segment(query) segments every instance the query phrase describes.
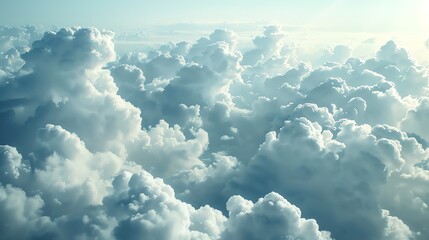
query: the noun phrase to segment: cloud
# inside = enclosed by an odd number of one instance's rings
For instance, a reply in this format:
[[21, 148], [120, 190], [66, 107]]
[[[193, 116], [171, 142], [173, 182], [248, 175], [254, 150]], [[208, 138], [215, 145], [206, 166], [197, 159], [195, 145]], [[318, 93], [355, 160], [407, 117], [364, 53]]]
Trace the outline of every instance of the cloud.
[[244, 52], [242, 61], [241, 62], [242, 65], [248, 68], [248, 73], [264, 73], [273, 76], [281, 74], [285, 71], [285, 67], [290, 68], [288, 63], [289, 59], [289, 55], [283, 55], [282, 52], [288, 51], [287, 46], [284, 46], [285, 39], [286, 35], [282, 30], [280, 26], [274, 25], [266, 26], [264, 28], [263, 36], [258, 36], [253, 39], [254, 49]]
[[[63, 29], [55, 33], [51, 32], [46, 33], [42, 39], [34, 42], [31, 50], [21, 56], [26, 62], [22, 70], [1, 89], [2, 96], [0, 101], [9, 102], [14, 99], [20, 99], [21, 104], [12, 106], [8, 108], [12, 114], [10, 119], [2, 118], [2, 126], [8, 134], [15, 135], [17, 139], [22, 136], [35, 136], [38, 128], [53, 123], [64, 127], [76, 133], [85, 140], [90, 148], [100, 150], [106, 147], [116, 145], [118, 152], [122, 140], [135, 138], [140, 130], [140, 110], [125, 101], [116, 94], [117, 88], [108, 71], [102, 68], [107, 62], [112, 61], [115, 57], [114, 47], [112, 42], [113, 32], [101, 32], [96, 29]], [[131, 121], [124, 125], [125, 118]], [[30, 140], [26, 145], [34, 145]], [[27, 153], [32, 149], [22, 149]], [[22, 146], [23, 142], [18, 140]]]
[[154, 175], [163, 177], [170, 176], [182, 170], [191, 169], [191, 168], [203, 164], [199, 158], [207, 147], [208, 145], [208, 136], [206, 131], [199, 129], [193, 133], [194, 137], [193, 139], [186, 139], [186, 137], [181, 130], [180, 126], [176, 125], [170, 127], [165, 121], [161, 120], [160, 123], [155, 126], [148, 129], [148, 133], [149, 141], [134, 152], [130, 152], [130, 158], [143, 166]]
[[283, 39], [285, 35], [281, 30], [279, 26], [272, 25], [270, 26], [265, 26], [263, 36], [258, 36], [253, 39], [253, 42], [255, 46], [255, 49], [245, 53], [244, 55], [242, 65], [252, 65], [256, 64], [259, 60], [265, 60], [265, 61], [271, 57], [279, 55], [281, 49], [283, 45]]
[[330, 232], [319, 231], [319, 227], [314, 219], [302, 219], [300, 209], [290, 203], [277, 193], [269, 193], [264, 198], [260, 198], [255, 204], [249, 201], [244, 199], [240, 196], [234, 196], [229, 199], [227, 203], [227, 208], [229, 212], [229, 217], [225, 232], [223, 234], [223, 239], [279, 239], [284, 238], [289, 239], [330, 239]]
[[1, 205], [0, 210], [3, 216], [8, 216], [8, 219], [3, 219], [0, 223], [0, 228], [3, 233], [3, 237], [7, 238], [28, 239], [32, 238], [43, 237], [43, 233], [46, 229], [39, 227], [42, 226], [50, 225], [48, 217], [40, 217], [39, 213], [44, 204], [42, 198], [38, 195], [31, 197], [27, 197], [25, 192], [19, 188], [15, 188], [10, 185], [5, 186], [0, 186], [0, 201]]
[[[237, 189], [244, 195], [255, 197], [265, 193], [271, 189], [285, 196], [291, 201], [301, 204], [301, 210], [305, 216], [314, 216], [322, 228], [329, 229], [335, 228], [334, 237], [338, 238], [359, 239], [363, 236], [369, 239], [381, 239], [388, 223], [381, 214], [377, 193], [379, 188], [383, 188], [391, 173], [401, 170], [405, 162], [401, 155], [400, 142], [384, 138], [377, 138], [371, 134], [371, 126], [357, 126], [353, 121], [342, 121], [335, 138], [331, 131], [325, 130], [317, 123], [302, 117], [291, 121], [287, 121], [278, 135], [274, 132], [267, 133], [265, 142], [261, 146], [258, 152], [243, 173], [230, 186]], [[348, 211], [338, 211], [340, 205]]]
[[419, 100], [418, 106], [414, 109], [411, 109], [408, 111], [406, 116], [401, 123], [401, 127], [406, 131], [417, 135], [421, 137], [427, 141], [429, 141], [429, 133], [425, 127], [424, 126], [424, 120], [425, 116], [429, 113], [429, 99], [425, 97], [424, 97]]
[[104, 200], [105, 205], [109, 206], [107, 214], [115, 217], [118, 221], [118, 226], [114, 229], [113, 233], [116, 239], [139, 239], [143, 237], [150, 239], [169, 239], [173, 238], [188, 239], [216, 239], [222, 230], [226, 218], [218, 211], [207, 207], [196, 210], [189, 205], [178, 200], [174, 196], [174, 190], [169, 186], [164, 184], [161, 179], [154, 178], [149, 174], [144, 172], [132, 174], [124, 172], [114, 180], [114, 193]]
[[425, 127], [427, 110], [428, 69], [414, 60], [406, 50], [390, 40], [367, 60], [356, 58], [348, 45], [338, 45], [324, 54], [317, 54], [308, 62], [302, 59], [297, 46], [290, 44], [279, 26], [266, 26], [261, 36], [254, 37], [252, 49], [243, 50], [239, 36], [232, 31], [219, 29], [192, 42], [171, 42], [149, 50], [116, 56], [113, 32], [91, 28], [66, 28], [41, 34], [34, 28], [1, 28], [0, 96], [0, 211], [3, 217], [0, 222], [3, 237], [18, 239], [227, 239], [427, 239], [429, 234], [426, 224], [429, 220], [429, 194], [427, 187], [429, 180], [429, 136]]
[[401, 220], [396, 217], [389, 216], [389, 211], [385, 210], [384, 209], [382, 213], [384, 218], [386, 218], [388, 223], [387, 224], [388, 226], [385, 231], [384, 236], [387, 239], [391, 239], [393, 240], [398, 239], [409, 239], [413, 237], [413, 235], [411, 231]]
[[370, 38], [368, 38], [363, 41], [362, 42], [362, 43], [367, 44], [374, 44], [375, 43], [377, 39], [374, 37]]
[[0, 27], [0, 76], [12, 76], [14, 72], [19, 70], [23, 66], [25, 62], [21, 59], [20, 55], [28, 51], [33, 41], [38, 40], [42, 36], [42, 32], [35, 27], [31, 26], [27, 26], [25, 27]]
[[207, 166], [204, 165], [196, 167], [189, 170], [182, 171], [172, 177], [167, 179], [168, 183], [173, 186], [179, 198], [195, 206], [203, 206], [210, 202], [210, 206], [225, 210], [225, 204], [229, 197], [225, 188], [225, 183], [231, 179], [239, 173], [241, 165], [235, 157], [227, 156], [224, 153], [220, 152], [218, 153], [214, 153], [212, 157], [213, 159], [211, 164]]
[[1, 163], [1, 175], [2, 183], [9, 183], [15, 180], [16, 179], [18, 179], [21, 173], [19, 172], [29, 172], [29, 166], [22, 164], [22, 157], [14, 147], [9, 146], [5, 145], [1, 145], [0, 150], [2, 162]]
[[[142, 69], [146, 78], [148, 82], [152, 82], [156, 78], [164, 79], [168, 79], [176, 76], [177, 71], [185, 65], [185, 61], [181, 55], [175, 55], [171, 56], [168, 54], [159, 54], [159, 56], [155, 57], [148, 62], [143, 64]], [[134, 64], [140, 64], [138, 62]]]
[[402, 48], [398, 48], [395, 42], [391, 40], [381, 47], [376, 56], [377, 60], [379, 60], [388, 64], [392, 64], [397, 67], [401, 69], [403, 69], [413, 65], [413, 60], [409, 58], [409, 54], [406, 50]]
[[349, 46], [343, 45], [338, 45], [333, 48], [329, 48], [322, 50], [322, 52], [320, 58], [313, 62], [313, 64], [318, 65], [322, 65], [326, 63], [344, 63], [350, 56], [351, 58], [352, 50]]

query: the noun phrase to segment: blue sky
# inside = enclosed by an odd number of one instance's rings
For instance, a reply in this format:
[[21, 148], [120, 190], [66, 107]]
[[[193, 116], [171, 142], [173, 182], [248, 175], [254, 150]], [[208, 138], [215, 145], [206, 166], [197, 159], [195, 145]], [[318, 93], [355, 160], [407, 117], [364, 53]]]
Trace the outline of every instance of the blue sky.
[[424, 0], [397, 0], [393, 1], [383, 0], [374, 1], [366, 0], [333, 0], [319, 1], [313, 0], [295, 1], [287, 0], [253, 1], [235, 0], [202, 1], [190, 0], [174, 1], [168, 0], [148, 1], [128, 0], [124, 1], [102, 0], [87, 1], [83, 0], [69, 1], [41, 0], [37, 1], [21, 0], [0, 0], [0, 22], [4, 25], [14, 25], [37, 24], [48, 26], [56, 25], [65, 26], [77, 25], [102, 27], [117, 30], [126, 30], [135, 29], [141, 26], [178, 23], [220, 23], [225, 22], [234, 23], [272, 22], [284, 25], [297, 26], [326, 31], [375, 32], [421, 32], [429, 22], [429, 18], [426, 13], [429, 9], [429, 4]]

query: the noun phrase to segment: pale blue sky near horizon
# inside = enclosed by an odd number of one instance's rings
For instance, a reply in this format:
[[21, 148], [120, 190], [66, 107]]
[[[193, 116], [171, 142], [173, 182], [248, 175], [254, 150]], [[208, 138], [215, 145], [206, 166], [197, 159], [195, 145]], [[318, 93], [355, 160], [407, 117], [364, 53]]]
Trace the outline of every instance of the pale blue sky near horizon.
[[333, 47], [339, 43], [361, 49], [362, 41], [372, 38], [377, 39], [371, 49], [366, 49], [361, 56], [367, 53], [372, 54], [382, 43], [393, 38], [400, 46], [404, 47], [423, 63], [428, 64], [427, 57], [429, 50], [425, 43], [429, 37], [429, 0], [273, 0], [255, 1], [247, 0], [220, 0], [216, 1], [202, 0], [159, 0], [155, 1], [129, 0], [79, 0], [69, 1], [47, 0], [0, 0], [0, 25], [9, 26], [35, 25], [44, 30], [49, 30], [65, 27], [79, 26], [86, 27], [92, 26], [115, 31], [119, 35], [123, 33], [143, 33], [143, 40], [135, 43], [124, 43], [124, 39], [117, 38], [116, 50], [120, 53], [146, 47], [153, 47], [169, 41], [193, 41], [217, 28], [226, 28], [239, 33], [241, 46], [252, 46], [251, 39], [263, 31], [262, 25], [279, 24], [288, 34], [288, 41], [307, 47]]
[[146, 26], [165, 25], [181, 23], [206, 24], [223, 23], [246, 23], [267, 22], [296, 27], [324, 31], [375, 32], [420, 32], [425, 30], [429, 24], [429, 0], [423, 0], [371, 0], [299, 0], [267, 0], [263, 1], [227, 0], [210, 1], [198, 0], [183, 0], [179, 1], [167, 0], [148, 1], [134, 0], [115, 1], [111, 0], [81, 0], [69, 1], [47, 0], [0, 0], [0, 25], [11, 26], [16, 26], [29, 24], [47, 26], [92, 26], [120, 31], [131, 30]]

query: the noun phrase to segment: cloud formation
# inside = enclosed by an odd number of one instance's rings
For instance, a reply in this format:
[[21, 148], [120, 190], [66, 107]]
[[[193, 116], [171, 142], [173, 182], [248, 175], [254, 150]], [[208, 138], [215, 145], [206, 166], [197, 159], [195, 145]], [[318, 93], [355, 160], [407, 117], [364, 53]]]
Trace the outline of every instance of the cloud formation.
[[168, 43], [156, 49], [116, 56], [113, 32], [91, 28], [66, 28], [42, 34], [32, 27], [0, 29], [0, 142], [0, 214], [0, 229], [5, 239], [310, 239], [428, 239], [429, 232], [426, 224], [429, 220], [429, 164], [429, 133], [425, 125], [429, 111], [427, 67], [419, 65], [405, 49], [390, 40], [371, 58], [364, 60], [352, 56], [351, 48], [341, 44], [328, 51], [320, 51], [313, 64], [299, 61], [280, 26], [266, 26], [261, 36], [254, 37], [252, 49], [242, 52], [235, 32], [219, 29], [193, 42]]

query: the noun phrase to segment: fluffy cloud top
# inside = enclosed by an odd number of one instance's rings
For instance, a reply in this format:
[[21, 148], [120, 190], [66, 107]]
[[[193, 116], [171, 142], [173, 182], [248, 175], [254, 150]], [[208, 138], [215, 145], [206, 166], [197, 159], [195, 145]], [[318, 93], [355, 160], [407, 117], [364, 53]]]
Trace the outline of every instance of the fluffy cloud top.
[[318, 239], [316, 240], [331, 239], [330, 234], [326, 232], [320, 232], [316, 221], [312, 219], [308, 220], [301, 217], [301, 213], [298, 207], [291, 204], [280, 195], [272, 192], [261, 198], [254, 204], [249, 201], [244, 199], [240, 196], [234, 196], [229, 199], [227, 203], [227, 207], [230, 219], [223, 235], [224, 239], [283, 239]]

